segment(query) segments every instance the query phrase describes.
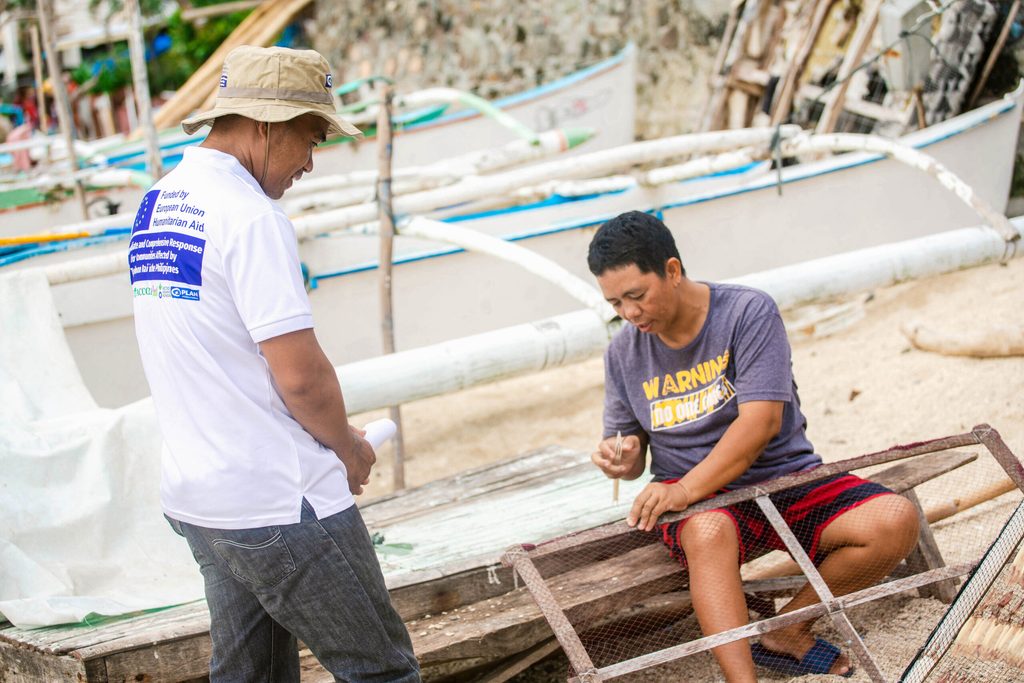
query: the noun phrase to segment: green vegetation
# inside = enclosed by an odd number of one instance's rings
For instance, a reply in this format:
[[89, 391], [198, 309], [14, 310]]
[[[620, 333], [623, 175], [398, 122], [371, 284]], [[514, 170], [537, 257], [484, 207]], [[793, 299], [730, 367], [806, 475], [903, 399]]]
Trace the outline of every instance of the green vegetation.
[[[247, 15], [250, 11], [241, 11], [210, 19], [200, 26], [193, 25], [183, 20], [179, 11], [171, 16], [164, 30], [170, 39], [170, 48], [149, 62], [149, 77], [152, 92], [157, 93], [166, 90], [175, 90], [189, 78], [208, 58]], [[194, 0], [193, 5], [200, 6], [219, 4], [217, 2]], [[146, 35], [151, 41], [153, 36]]]

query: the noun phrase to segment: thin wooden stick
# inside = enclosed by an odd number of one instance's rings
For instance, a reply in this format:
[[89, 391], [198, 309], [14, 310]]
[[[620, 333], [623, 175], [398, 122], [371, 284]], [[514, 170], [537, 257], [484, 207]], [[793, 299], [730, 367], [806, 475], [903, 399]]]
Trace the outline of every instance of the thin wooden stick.
[[851, 44], [844, 57], [837, 75], [838, 85], [828, 99], [821, 115], [816, 129], [816, 133], [829, 133], [834, 130], [839, 116], [843, 109], [843, 105], [850, 82], [850, 77], [854, 71], [861, 63], [878, 21], [879, 14], [882, 4], [881, 0], [874, 0], [865, 9], [857, 24], [857, 28], [851, 40]]
[[778, 96], [776, 100], [772, 117], [772, 125], [778, 125], [788, 118], [801, 76], [833, 3], [833, 0], [818, 0], [812, 19], [811, 24], [787, 73]]
[[970, 492], [963, 496], [956, 497], [928, 509], [925, 513], [926, 518], [929, 523], [934, 523], [948, 518], [954, 515], [993, 499], [1006, 493], [1017, 489], [1017, 485], [1011, 479], [1004, 479]]
[[[53, 8], [52, 0], [39, 0], [37, 7], [39, 26], [54, 95], [58, 110], [58, 122], [65, 144], [71, 173], [74, 178], [79, 168], [73, 137], [73, 120], [64, 81], [52, 26]], [[81, 180], [74, 179], [74, 193], [79, 203], [84, 221], [88, 219], [87, 201]]]
[[[392, 135], [391, 114], [393, 95], [392, 87], [386, 83], [378, 116], [377, 131], [379, 155], [378, 192], [378, 215], [380, 223], [380, 248], [379, 269], [380, 279], [381, 333], [384, 354], [393, 354], [396, 350], [394, 331], [392, 280], [393, 246], [395, 231], [392, 197]], [[394, 442], [393, 487], [395, 491], [405, 489], [404, 444], [400, 405], [389, 406], [389, 416], [397, 427]]]
[[[40, 130], [44, 135], [48, 133], [49, 125], [49, 117], [46, 109], [45, 96], [43, 89], [44, 81], [43, 77], [42, 56], [39, 26], [34, 24], [30, 33], [33, 56], [33, 69], [36, 86], [37, 105], [38, 109]], [[48, 163], [50, 156], [50, 147], [46, 146], [46, 158]]]
[[149, 174], [158, 180], [162, 175], [162, 158], [157, 131], [154, 124], [143, 38], [142, 17], [138, 0], [126, 0], [124, 7], [130, 23], [130, 30], [128, 38], [131, 67], [134, 85], [133, 92], [137, 103], [139, 124], [143, 131], [146, 143], [146, 160]]
[[797, 561], [808, 581], [822, 602], [828, 606], [830, 615], [837, 630], [845, 636], [853, 649], [859, 662], [871, 679], [877, 683], [884, 683], [885, 679], [877, 663], [871, 655], [862, 639], [851, 623], [842, 606], [836, 602], [835, 597], [792, 531], [767, 495], [763, 495], [754, 500], [767, 518], [793, 558]]
[[523, 579], [574, 669], [582, 680], [597, 683], [604, 679], [595, 674], [595, 667], [577, 633], [531, 560], [526, 550], [520, 546], [513, 546], [502, 557], [502, 563], [510, 567]]
[[722, 69], [724, 73], [720, 73], [723, 85], [714, 89], [710, 96], [708, 106], [699, 130], [708, 131], [716, 128], [721, 117], [730, 91], [728, 85], [731, 81], [733, 72], [737, 63], [741, 60], [752, 23], [759, 10], [760, 0], [747, 0], [739, 20]]
[[999, 55], [1004, 47], [1017, 14], [1020, 8], [1021, 0], [1014, 0], [1002, 29], [988, 57], [981, 74], [968, 102], [967, 110], [973, 109], [976, 101], [988, 80], [992, 70]]
[[[618, 466], [621, 462], [622, 448], [622, 435], [621, 431], [617, 431], [613, 464]], [[620, 481], [618, 477], [613, 480], [613, 503], [618, 503], [619, 497]]]

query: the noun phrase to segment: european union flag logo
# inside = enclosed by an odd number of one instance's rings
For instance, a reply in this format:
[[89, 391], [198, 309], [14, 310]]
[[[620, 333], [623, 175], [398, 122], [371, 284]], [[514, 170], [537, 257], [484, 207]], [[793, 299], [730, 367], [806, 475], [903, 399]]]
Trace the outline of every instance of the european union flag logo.
[[161, 190], [152, 190], [146, 193], [138, 209], [135, 221], [132, 228], [132, 235], [139, 231], [143, 231], [149, 228], [155, 205]]

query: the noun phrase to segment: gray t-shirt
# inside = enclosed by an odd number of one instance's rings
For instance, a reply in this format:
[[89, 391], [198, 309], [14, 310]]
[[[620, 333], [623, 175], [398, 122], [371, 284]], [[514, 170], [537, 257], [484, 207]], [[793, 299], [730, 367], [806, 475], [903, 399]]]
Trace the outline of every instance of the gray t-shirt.
[[750, 468], [726, 488], [736, 488], [812, 467], [822, 463], [805, 434], [806, 425], [792, 375], [790, 348], [778, 307], [766, 293], [744, 286], [708, 283], [711, 289], [709, 310], [704, 325], [694, 340], [682, 349], [671, 349], [655, 335], [641, 332], [629, 324], [616, 334], [605, 353], [605, 378], [604, 435], [648, 433], [655, 480], [681, 477], [705, 458], [738, 415], [738, 404], [748, 401], [779, 401], [785, 403], [781, 429]]

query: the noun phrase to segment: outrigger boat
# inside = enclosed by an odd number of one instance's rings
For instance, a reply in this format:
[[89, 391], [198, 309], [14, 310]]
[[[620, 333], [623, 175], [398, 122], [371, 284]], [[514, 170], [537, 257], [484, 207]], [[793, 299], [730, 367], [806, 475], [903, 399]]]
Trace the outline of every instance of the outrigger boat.
[[[587, 177], [586, 167], [629, 168], [639, 159], [654, 158], [686, 140], [682, 137], [640, 143], [464, 181], [449, 187], [396, 197], [396, 212], [438, 217], [452, 225], [517, 243], [589, 281], [584, 254], [592, 230], [603, 221], [630, 208], [658, 212], [676, 235], [689, 274], [700, 279], [722, 279], [857, 249], [950, 231], [982, 222], [971, 208], [924, 173], [876, 153], [850, 153], [775, 169], [764, 161], [694, 179], [654, 184], [629, 176], [599, 177], [596, 183], [612, 183], [612, 189], [594, 191], [551, 180]], [[514, 266], [433, 238], [399, 237], [395, 245], [395, 327], [398, 349], [408, 349], [564, 313], [580, 307], [574, 298]], [[308, 269], [319, 338], [334, 362], [340, 364], [376, 356], [381, 350], [377, 286], [378, 238], [352, 227], [376, 219], [376, 206], [361, 204], [295, 217], [302, 237], [300, 255]], [[126, 255], [117, 272], [52, 286], [52, 294], [68, 339], [86, 382], [102, 405], [121, 405], [146, 394], [140, 363], [134, 353], [130, 292], [125, 279]], [[902, 137], [897, 141], [934, 157], [968, 184], [998, 213], [1007, 205], [1023, 92], [1018, 91], [973, 111]], [[67, 254], [51, 254], [13, 264], [17, 268], [69, 264]], [[547, 193], [542, 200], [515, 205], [515, 190], [538, 185]], [[731, 132], [724, 136], [751, 136], [748, 144], [767, 143], [773, 131]], [[512, 204], [479, 212], [475, 198]], [[121, 243], [91, 248], [90, 253], [124, 253]]]
[[[524, 134], [568, 127], [596, 131], [586, 150], [604, 149], [634, 140], [636, 48], [631, 45], [615, 56], [545, 85], [488, 103], [470, 95], [447, 89], [431, 89], [405, 97], [406, 110], [395, 116], [394, 168], [429, 164], [445, 157], [498, 147]], [[117, 168], [124, 177], [134, 170], [133, 181], [89, 187], [90, 218], [99, 218], [119, 211], [133, 213], [150, 184], [135, 182], [145, 170], [143, 142], [125, 142], [120, 138], [105, 144], [101, 141], [85, 143], [75, 149], [92, 168], [86, 170], [91, 177], [97, 168]], [[68, 181], [54, 180], [48, 190], [26, 195], [22, 188], [7, 190], [0, 183], [0, 237], [35, 234], [82, 220], [81, 208], [74, 200]], [[374, 125], [368, 125], [366, 139], [335, 138], [319, 146], [314, 154], [314, 170], [307, 178], [316, 179], [339, 173], [375, 169], [378, 164]], [[160, 133], [160, 143], [165, 170], [178, 163], [185, 148], [203, 141], [205, 134], [186, 136], [180, 128]], [[495, 124], [494, 116], [510, 118], [512, 127]], [[54, 143], [54, 154], [62, 154], [62, 148]]]

